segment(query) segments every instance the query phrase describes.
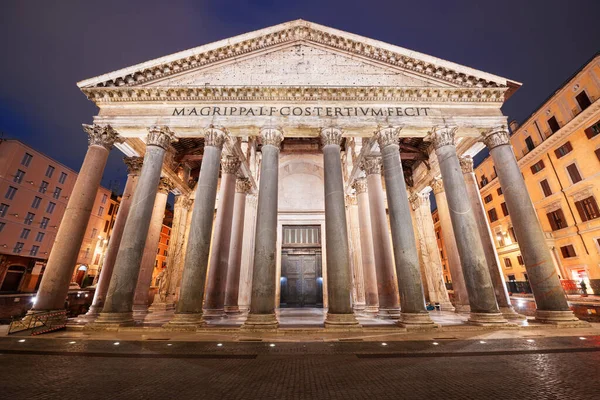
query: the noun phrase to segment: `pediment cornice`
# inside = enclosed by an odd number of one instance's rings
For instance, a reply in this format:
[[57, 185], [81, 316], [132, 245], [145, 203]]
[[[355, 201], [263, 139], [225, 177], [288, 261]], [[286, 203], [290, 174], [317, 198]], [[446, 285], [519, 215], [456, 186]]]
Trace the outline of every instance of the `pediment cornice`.
[[480, 89], [499, 88], [508, 88], [512, 90], [521, 85], [503, 78], [402, 48], [304, 21], [297, 20], [185, 51], [83, 81], [78, 84], [81, 89], [116, 87], [134, 87], [188, 71], [202, 68], [273, 47], [300, 42], [311, 43], [375, 61], [414, 74], [440, 81], [446, 82], [455, 87]]

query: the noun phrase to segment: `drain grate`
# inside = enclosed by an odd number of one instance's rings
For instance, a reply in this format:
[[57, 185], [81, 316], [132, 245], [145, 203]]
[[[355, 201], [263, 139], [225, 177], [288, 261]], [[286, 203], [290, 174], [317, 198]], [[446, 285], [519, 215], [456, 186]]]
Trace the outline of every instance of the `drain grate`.
[[242, 342], [261, 342], [264, 340], [260, 339], [249, 338], [247, 339], [240, 339], [237, 341]]

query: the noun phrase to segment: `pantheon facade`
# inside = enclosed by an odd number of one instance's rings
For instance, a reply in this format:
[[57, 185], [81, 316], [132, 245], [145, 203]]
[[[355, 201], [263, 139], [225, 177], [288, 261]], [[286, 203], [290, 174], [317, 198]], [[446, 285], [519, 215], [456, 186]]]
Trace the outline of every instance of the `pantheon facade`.
[[[165, 329], [197, 329], [213, 318], [248, 314], [241, 329], [273, 329], [278, 327], [278, 307], [324, 307], [326, 328], [361, 328], [355, 316], [361, 313], [397, 321], [403, 327], [434, 328], [425, 303], [439, 304], [441, 309], [469, 314], [470, 324], [500, 326], [522, 317], [513, 310], [505, 287], [473, 172], [472, 157], [487, 146], [495, 163], [537, 305], [536, 320], [546, 323], [577, 324], [570, 309], [509, 141], [506, 118], [500, 107], [520, 86], [518, 82], [382, 42], [305, 21], [297, 20], [187, 50], [79, 82], [80, 90], [100, 109], [90, 125], [84, 125], [90, 144], [30, 315], [63, 309], [77, 254], [110, 150], [123, 152], [130, 172], [89, 315], [89, 329], [112, 329], [133, 324], [136, 317], [157, 311], [175, 310]], [[176, 195], [166, 274], [161, 274], [158, 293], [148, 310], [147, 301], [157, 240], [168, 192]], [[434, 192], [448, 249], [460, 260], [452, 271], [454, 295], [452, 304], [445, 287], [430, 209], [430, 192]]]

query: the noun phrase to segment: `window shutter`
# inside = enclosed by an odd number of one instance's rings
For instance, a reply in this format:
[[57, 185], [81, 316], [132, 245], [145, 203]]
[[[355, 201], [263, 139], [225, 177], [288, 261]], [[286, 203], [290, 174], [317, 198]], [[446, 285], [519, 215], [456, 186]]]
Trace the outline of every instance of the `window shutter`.
[[573, 150], [573, 148], [570, 142], [571, 141], [567, 141], [564, 146], [567, 150], [567, 152], [569, 152]]
[[594, 136], [594, 132], [592, 128], [593, 127], [587, 127], [589, 128], [585, 129], [585, 133], [588, 139], [590, 139]]
[[590, 207], [594, 210], [593, 216], [596, 218], [597, 218], [596, 216], [600, 215], [600, 211], [598, 207], [598, 205], [594, 197], [590, 197], [589, 199], [588, 197]]
[[576, 207], [582, 222], [588, 221], [582, 201], [578, 201], [574, 203]]
[[549, 214], [546, 214], [548, 219], [551, 226], [551, 230], [554, 231], [558, 229], [558, 228], [554, 219], [552, 215], [552, 213], [547, 213]]
[[595, 150], [595, 153], [599, 161], [600, 161], [600, 148], [599, 148]]

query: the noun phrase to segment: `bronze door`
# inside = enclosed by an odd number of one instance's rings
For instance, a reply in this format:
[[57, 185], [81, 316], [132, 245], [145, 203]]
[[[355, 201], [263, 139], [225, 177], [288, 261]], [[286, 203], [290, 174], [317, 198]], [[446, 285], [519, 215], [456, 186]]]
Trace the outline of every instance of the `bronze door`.
[[282, 257], [281, 288], [280, 307], [322, 307], [322, 283], [320, 259], [321, 255], [320, 251], [303, 251], [301, 255], [296, 252], [292, 253], [284, 250]]

